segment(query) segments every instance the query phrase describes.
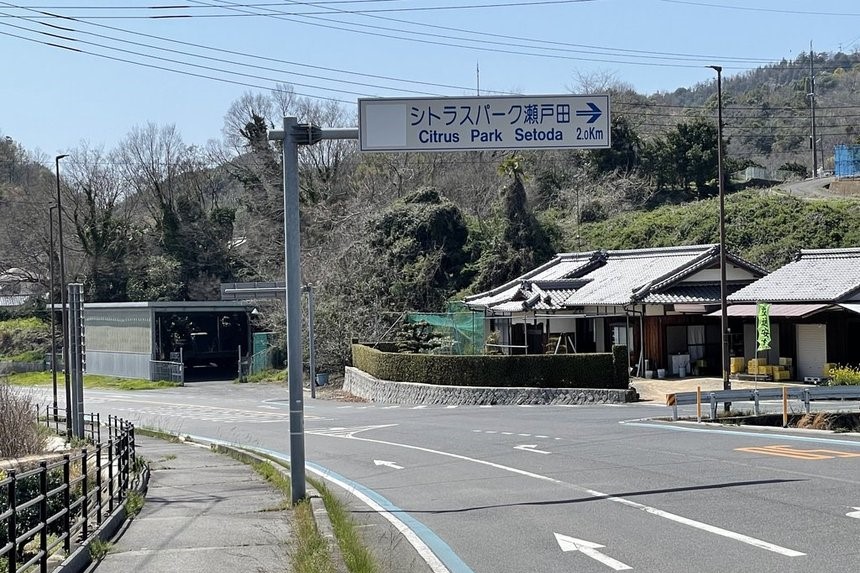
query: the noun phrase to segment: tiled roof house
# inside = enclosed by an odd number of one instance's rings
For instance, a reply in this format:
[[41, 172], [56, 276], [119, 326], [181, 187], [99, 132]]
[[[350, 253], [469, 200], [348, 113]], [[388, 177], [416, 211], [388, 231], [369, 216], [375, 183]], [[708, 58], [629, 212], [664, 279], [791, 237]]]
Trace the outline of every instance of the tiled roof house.
[[745, 318], [745, 338], [750, 339], [754, 330], [755, 302], [771, 303], [770, 313], [772, 336], [770, 359], [789, 356], [794, 362], [796, 379], [827, 377], [827, 364], [838, 363], [860, 365], [860, 248], [832, 249], [802, 250], [793, 261], [729, 296], [729, 314]]
[[[687, 366], [692, 369], [697, 359], [704, 369], [709, 362], [719, 368], [719, 360], [712, 359], [719, 350], [719, 329], [714, 337], [712, 326], [720, 323], [704, 316], [720, 302], [719, 277], [719, 245], [708, 245], [560, 254], [540, 267], [489, 291], [465, 298], [466, 305], [485, 314], [488, 330], [499, 330], [501, 341], [499, 347], [509, 352], [608, 351], [614, 343], [627, 344], [631, 351], [631, 360], [644, 371], [646, 359], [650, 368], [673, 370], [671, 354], [688, 355]], [[727, 282], [732, 293], [767, 272], [728, 253]]]

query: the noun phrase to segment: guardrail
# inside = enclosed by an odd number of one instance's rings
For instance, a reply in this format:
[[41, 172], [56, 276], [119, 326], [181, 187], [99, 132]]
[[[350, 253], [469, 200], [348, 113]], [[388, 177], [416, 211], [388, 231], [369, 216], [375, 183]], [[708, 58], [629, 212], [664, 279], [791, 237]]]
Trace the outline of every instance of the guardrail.
[[[39, 461], [33, 469], [22, 471], [8, 469], [0, 474], [0, 569], [9, 573], [38, 570], [43, 573], [48, 571], [50, 556], [62, 549], [66, 557], [95, 531], [123, 502], [132, 484], [131, 478], [136, 459], [133, 424], [110, 415], [106, 426], [108, 442], [98, 442], [73, 454], [58, 455]], [[54, 416], [46, 416], [38, 421], [50, 427], [65, 429], [65, 420]], [[101, 425], [97, 416], [90, 415], [90, 436], [101, 436]]]
[[808, 387], [785, 386], [777, 388], [748, 389], [696, 392], [690, 392], [667, 394], [666, 404], [673, 408], [673, 419], [678, 420], [678, 405], [700, 405], [704, 403], [710, 403], [710, 420], [716, 419], [717, 405], [721, 403], [748, 402], [754, 402], [754, 414], [760, 415], [760, 400], [777, 400], [798, 399], [804, 403], [806, 413], [810, 413], [810, 401], [815, 400], [860, 400], [860, 386], [824, 386]]

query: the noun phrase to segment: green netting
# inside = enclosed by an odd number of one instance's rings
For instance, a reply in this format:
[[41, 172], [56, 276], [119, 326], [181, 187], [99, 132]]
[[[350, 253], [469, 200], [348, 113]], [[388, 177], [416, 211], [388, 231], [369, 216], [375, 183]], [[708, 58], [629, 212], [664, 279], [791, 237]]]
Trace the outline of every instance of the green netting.
[[459, 355], [469, 355], [484, 354], [484, 322], [483, 313], [470, 311], [463, 303], [449, 303], [448, 313], [407, 313], [406, 322], [411, 323], [426, 322], [435, 334], [449, 340], [449, 353]]

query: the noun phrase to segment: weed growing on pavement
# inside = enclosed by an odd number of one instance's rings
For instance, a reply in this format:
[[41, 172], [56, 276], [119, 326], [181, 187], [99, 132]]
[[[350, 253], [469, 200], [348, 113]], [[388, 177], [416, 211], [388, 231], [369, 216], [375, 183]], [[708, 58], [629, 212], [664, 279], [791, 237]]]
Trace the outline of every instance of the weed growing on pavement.
[[131, 517], [136, 516], [142, 510], [145, 500], [141, 493], [134, 491], [129, 491], [125, 503], [126, 514]]
[[178, 443], [183, 440], [177, 435], [170, 433], [169, 431], [158, 428], [154, 429], [139, 426], [135, 428], [136, 434], [159, 439], [172, 443]]
[[291, 485], [288, 479], [285, 478], [277, 468], [270, 463], [264, 462], [257, 463], [253, 463], [252, 466], [266, 481], [270, 483], [283, 493], [284, 497], [291, 498]]
[[315, 480], [310, 480], [322, 498], [337, 539], [342, 554], [350, 573], [375, 573], [378, 569], [371, 553], [363, 544], [355, 524], [351, 518], [342, 501], [329, 490], [326, 485]]
[[97, 537], [89, 544], [89, 551], [91, 559], [96, 562], [101, 561], [110, 551], [113, 544], [107, 541], [105, 541]]
[[280, 369], [266, 369], [258, 373], [235, 379], [233, 383], [285, 383], [287, 376], [287, 371]]
[[294, 508], [294, 518], [296, 543], [292, 557], [293, 569], [294, 573], [336, 573], [336, 569], [333, 563], [327, 541], [318, 531], [311, 504], [307, 499], [297, 504]]

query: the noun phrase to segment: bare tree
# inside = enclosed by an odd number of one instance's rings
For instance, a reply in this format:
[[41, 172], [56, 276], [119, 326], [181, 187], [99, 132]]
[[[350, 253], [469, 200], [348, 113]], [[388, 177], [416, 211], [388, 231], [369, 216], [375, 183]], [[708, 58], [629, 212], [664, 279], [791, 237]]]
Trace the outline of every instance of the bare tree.
[[64, 204], [69, 206], [76, 236], [84, 259], [88, 299], [98, 301], [125, 300], [127, 275], [126, 268], [127, 247], [129, 242], [133, 197], [128, 197], [116, 154], [106, 154], [101, 147], [91, 147], [88, 143], [84, 143], [72, 152], [65, 169], [67, 183]]

